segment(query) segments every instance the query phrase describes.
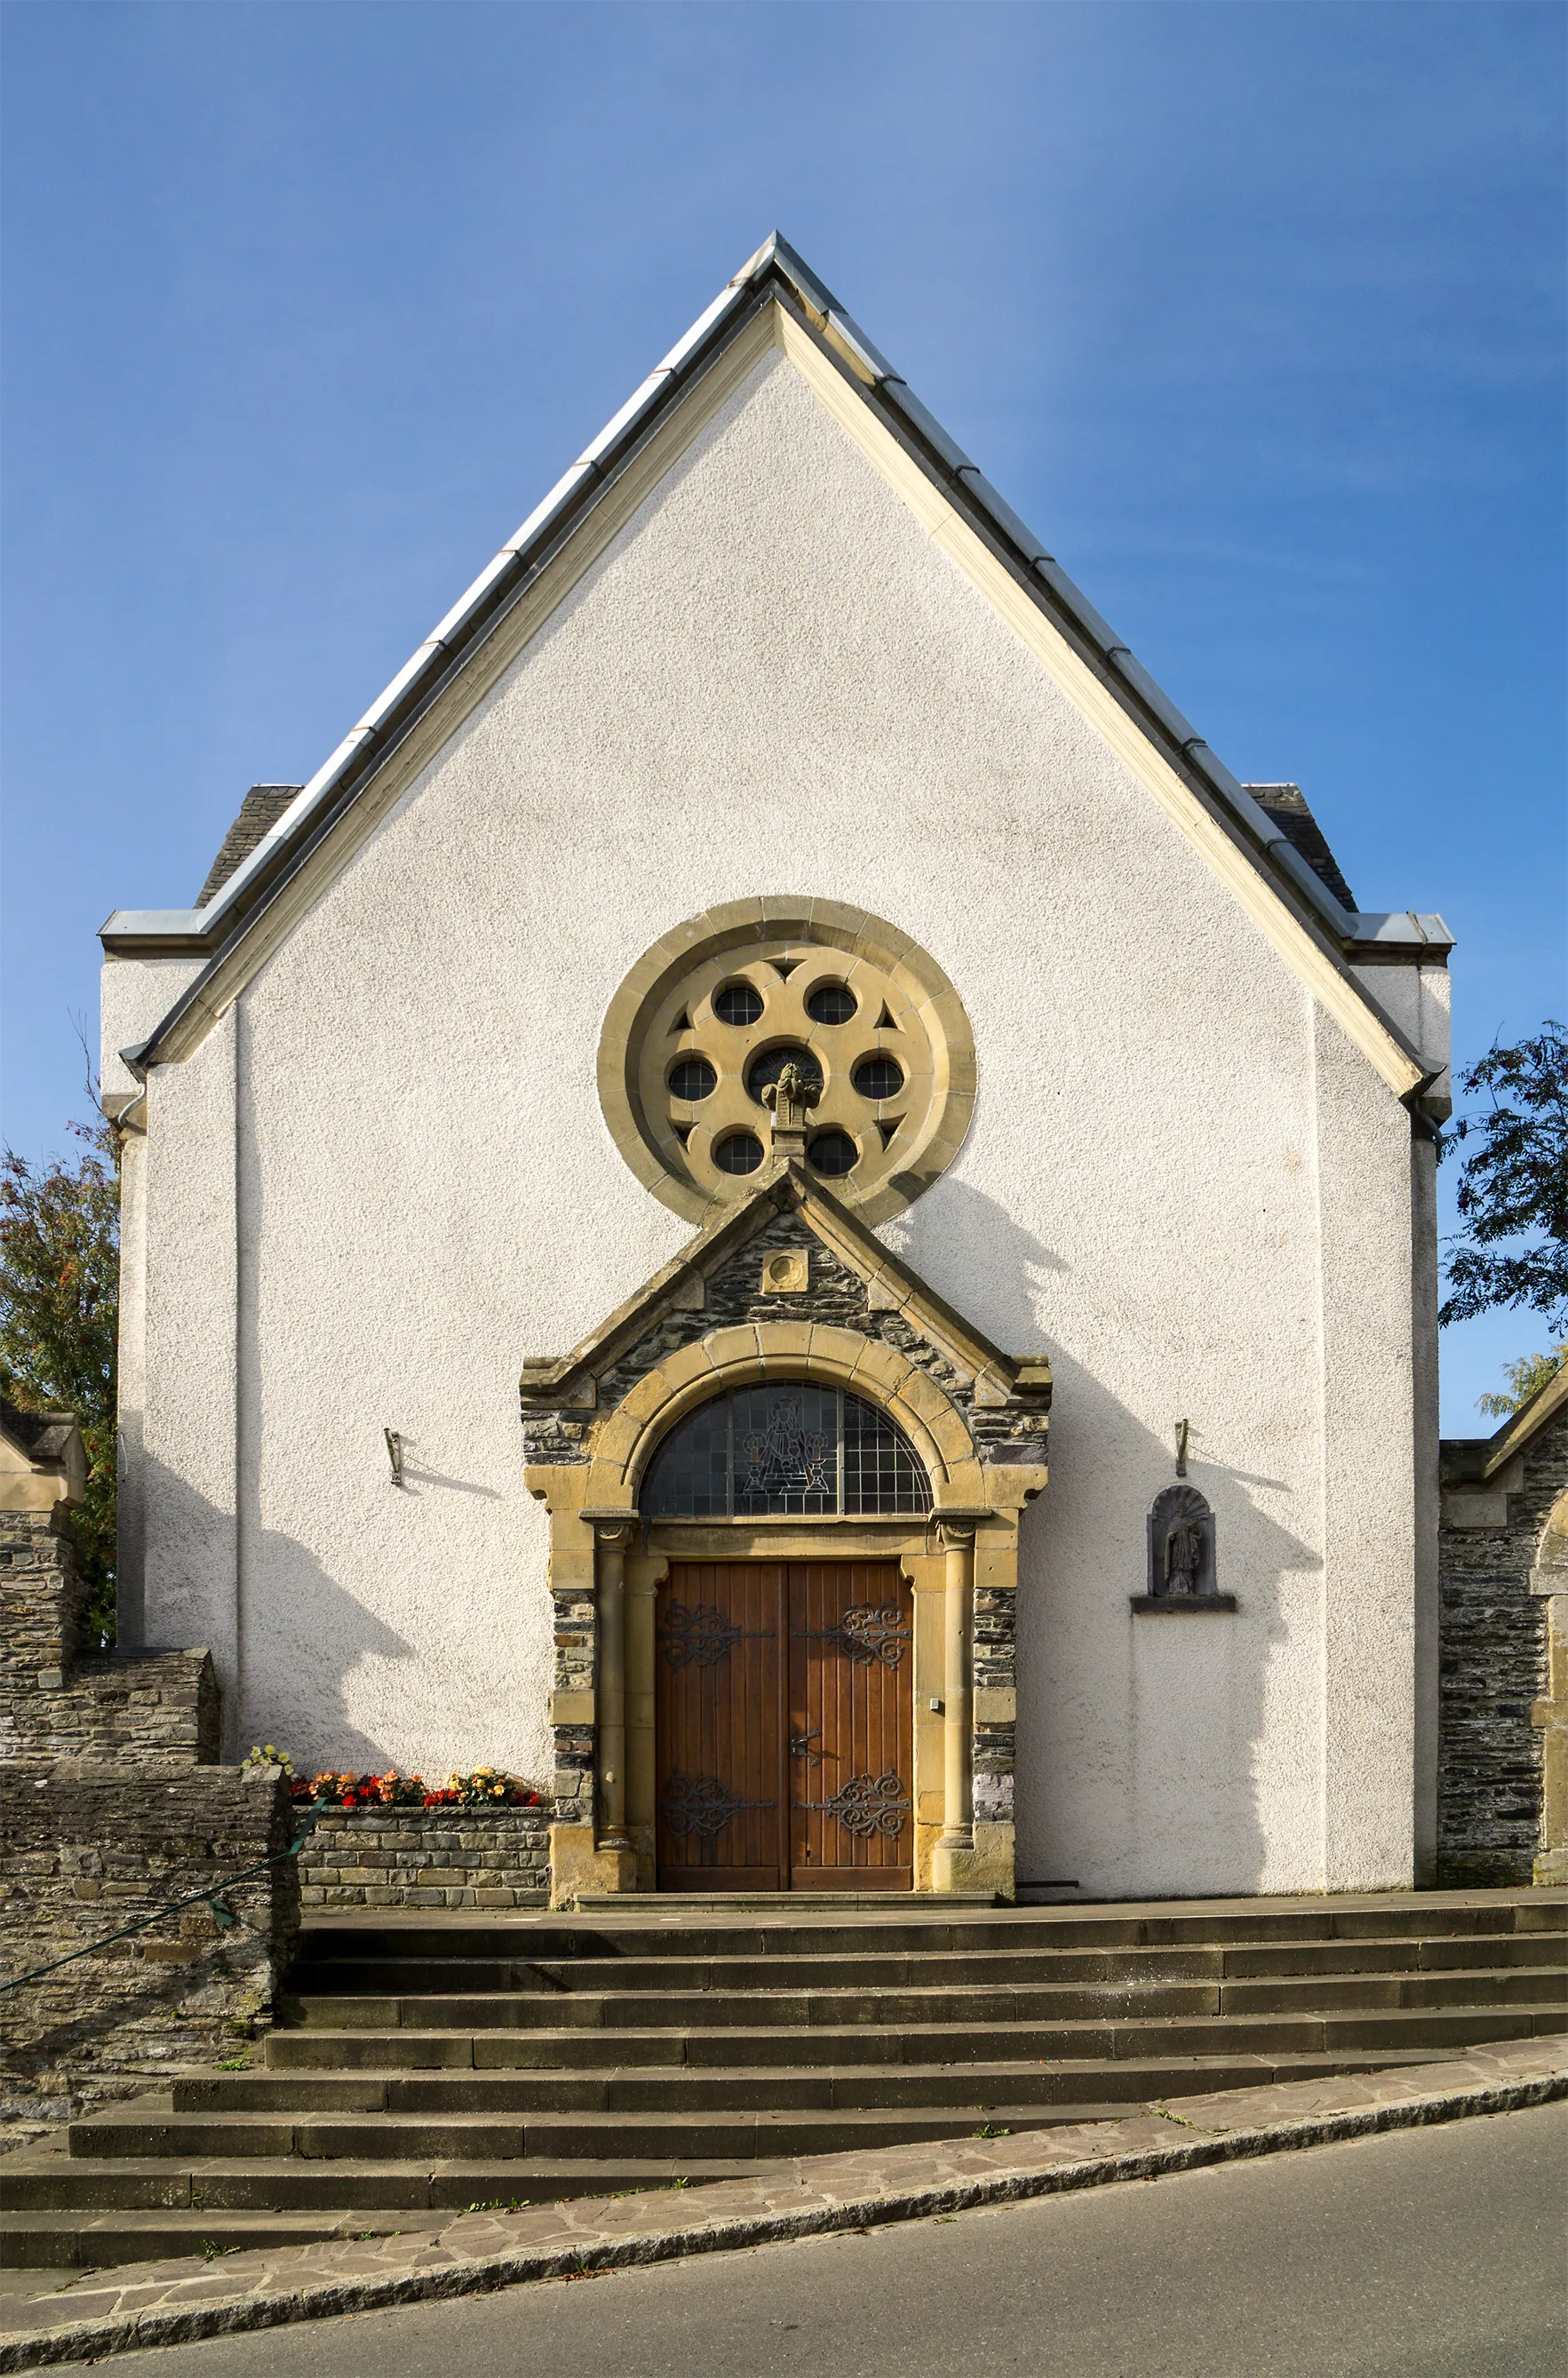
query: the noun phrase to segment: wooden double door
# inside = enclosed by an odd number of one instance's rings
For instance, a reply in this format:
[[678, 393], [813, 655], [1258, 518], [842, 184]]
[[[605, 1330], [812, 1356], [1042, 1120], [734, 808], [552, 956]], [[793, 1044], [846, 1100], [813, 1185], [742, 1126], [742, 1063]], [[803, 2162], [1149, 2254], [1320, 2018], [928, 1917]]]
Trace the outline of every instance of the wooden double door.
[[661, 1890], [911, 1889], [914, 1844], [912, 1596], [896, 1561], [749, 1562], [673, 1562], [656, 1606], [657, 1866]]

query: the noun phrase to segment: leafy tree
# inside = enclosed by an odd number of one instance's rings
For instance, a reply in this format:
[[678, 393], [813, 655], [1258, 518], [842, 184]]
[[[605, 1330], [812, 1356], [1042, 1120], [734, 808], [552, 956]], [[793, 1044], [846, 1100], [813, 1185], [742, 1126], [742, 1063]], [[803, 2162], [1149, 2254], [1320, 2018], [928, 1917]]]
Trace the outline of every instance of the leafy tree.
[[1486, 1393], [1478, 1399], [1478, 1408], [1485, 1414], [1501, 1419], [1519, 1411], [1568, 1363], [1568, 1341], [1563, 1341], [1550, 1351], [1524, 1355], [1504, 1366], [1504, 1375], [1510, 1385], [1507, 1392]]
[[1568, 1030], [1549, 1019], [1536, 1035], [1506, 1049], [1495, 1046], [1460, 1078], [1465, 1093], [1483, 1096], [1486, 1103], [1459, 1119], [1444, 1143], [1479, 1141], [1463, 1167], [1456, 1199], [1463, 1229], [1450, 1241], [1446, 1267], [1449, 1293], [1439, 1312], [1442, 1325], [1496, 1308], [1523, 1307], [1543, 1314], [1554, 1337], [1568, 1333]]
[[115, 1640], [116, 1372], [119, 1189], [115, 1133], [101, 1123], [68, 1126], [85, 1147], [74, 1161], [54, 1158], [36, 1167], [8, 1148], [0, 1163], [0, 1394], [25, 1411], [69, 1410], [78, 1415], [88, 1459], [88, 1483], [77, 1519], [77, 1534], [89, 1591], [89, 1625], [104, 1646]]

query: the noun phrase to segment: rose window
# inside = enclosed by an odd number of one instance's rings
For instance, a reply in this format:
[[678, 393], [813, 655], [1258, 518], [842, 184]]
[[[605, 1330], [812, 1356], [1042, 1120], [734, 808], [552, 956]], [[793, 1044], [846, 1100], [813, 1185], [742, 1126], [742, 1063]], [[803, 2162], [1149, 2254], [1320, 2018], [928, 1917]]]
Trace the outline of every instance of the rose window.
[[600, 1047], [600, 1090], [607, 1118], [623, 1155], [663, 1200], [696, 1219], [715, 1202], [749, 1195], [771, 1148], [771, 1118], [764, 1095], [791, 1065], [814, 1091], [805, 1138], [807, 1170], [873, 1221], [901, 1209], [950, 1161], [966, 1130], [973, 1095], [973, 1047], [961, 1003], [936, 964], [894, 929], [859, 911], [820, 902], [790, 917], [783, 903], [756, 901], [715, 913], [670, 934], [634, 968], [609, 1012]]

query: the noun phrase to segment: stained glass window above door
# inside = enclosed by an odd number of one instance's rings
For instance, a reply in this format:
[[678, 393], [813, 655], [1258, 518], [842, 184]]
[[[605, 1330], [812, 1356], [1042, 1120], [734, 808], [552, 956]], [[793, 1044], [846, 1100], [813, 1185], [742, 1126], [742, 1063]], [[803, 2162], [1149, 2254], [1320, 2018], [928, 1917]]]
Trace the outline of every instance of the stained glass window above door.
[[677, 1425], [657, 1448], [644, 1481], [639, 1507], [649, 1517], [737, 1518], [920, 1513], [931, 1508], [931, 1490], [925, 1469], [900, 1430], [883, 1412], [841, 1390], [802, 1383], [745, 1387], [705, 1403]]

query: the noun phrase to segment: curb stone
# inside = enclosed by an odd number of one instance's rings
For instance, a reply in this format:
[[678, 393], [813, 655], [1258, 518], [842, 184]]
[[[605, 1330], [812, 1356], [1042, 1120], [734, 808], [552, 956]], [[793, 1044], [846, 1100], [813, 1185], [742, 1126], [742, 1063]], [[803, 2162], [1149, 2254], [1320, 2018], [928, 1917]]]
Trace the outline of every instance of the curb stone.
[[[0, 2372], [19, 2372], [237, 2333], [744, 2248], [1148, 2179], [1381, 2133], [1537, 2107], [1568, 2098], [1568, 2038], [1532, 2040], [1426, 2067], [1339, 2083], [1300, 2083], [1177, 2101], [1203, 2110], [1202, 2121], [1164, 2108], [1126, 2120], [1017, 2134], [1008, 2163], [1001, 2142], [945, 2141], [886, 2151], [798, 2159], [792, 2180], [769, 2193], [803, 2192], [809, 2202], [745, 2207], [736, 2203], [766, 2184], [731, 2180], [687, 2191], [573, 2202], [580, 2212], [603, 2204], [591, 2227], [575, 2224], [571, 2207], [534, 2206], [514, 2216], [461, 2216], [441, 2226], [380, 2238], [372, 2256], [402, 2266], [331, 2276], [330, 2262], [355, 2256], [354, 2244], [277, 2250], [251, 2288], [235, 2289], [235, 2273], [193, 2272], [189, 2262], [83, 2275], [54, 2296], [0, 2303]], [[878, 2167], [950, 2161], [955, 2155], [995, 2167], [871, 2188]], [[132, 2299], [120, 2310], [45, 2325], [40, 2318], [76, 2290]], [[1326, 2090], [1371, 2101], [1314, 2108]], [[1273, 2119], [1246, 2119], [1264, 2096], [1278, 2102]], [[557, 2237], [507, 2243], [519, 2230], [553, 2228]]]

